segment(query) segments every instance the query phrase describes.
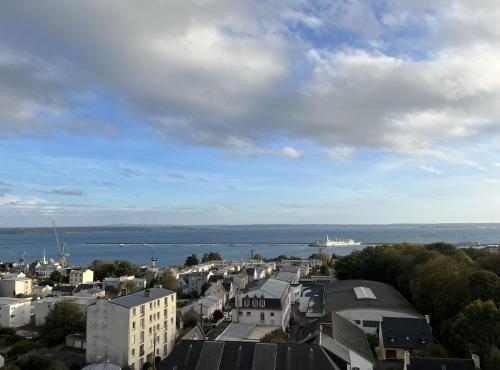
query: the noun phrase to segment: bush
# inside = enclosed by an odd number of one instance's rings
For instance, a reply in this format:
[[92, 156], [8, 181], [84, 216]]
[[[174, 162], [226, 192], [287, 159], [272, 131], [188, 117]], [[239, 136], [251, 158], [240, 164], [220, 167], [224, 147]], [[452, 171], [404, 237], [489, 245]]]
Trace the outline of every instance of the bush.
[[265, 335], [261, 340], [261, 342], [268, 343], [288, 343], [288, 335], [285, 333], [280, 329], [277, 329]]
[[213, 321], [216, 322], [222, 319], [223, 317], [224, 319], [224, 315], [222, 311], [220, 310], [215, 310], [213, 314]]

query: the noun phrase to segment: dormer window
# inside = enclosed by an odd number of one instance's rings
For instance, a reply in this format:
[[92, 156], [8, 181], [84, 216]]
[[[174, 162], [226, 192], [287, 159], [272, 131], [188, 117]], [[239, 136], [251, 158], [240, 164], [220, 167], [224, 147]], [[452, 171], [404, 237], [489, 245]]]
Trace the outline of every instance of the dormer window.
[[396, 339], [394, 336], [389, 336], [388, 338], [389, 342], [394, 343], [395, 343]]
[[249, 298], [245, 298], [244, 301], [244, 305], [245, 307], [249, 307], [250, 305], [250, 300]]
[[260, 299], [260, 307], [265, 307], [265, 300], [264, 299]]
[[254, 307], [258, 307], [258, 299], [253, 299], [252, 302], [252, 306]]

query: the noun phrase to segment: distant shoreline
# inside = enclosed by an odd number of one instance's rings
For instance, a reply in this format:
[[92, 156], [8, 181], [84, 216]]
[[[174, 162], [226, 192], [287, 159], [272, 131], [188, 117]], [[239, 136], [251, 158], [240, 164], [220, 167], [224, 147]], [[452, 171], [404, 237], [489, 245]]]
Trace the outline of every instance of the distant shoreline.
[[[135, 231], [144, 232], [150, 231], [173, 230], [186, 229], [184, 230], [194, 229], [198, 230], [205, 229], [238, 228], [250, 227], [269, 228], [305, 227], [309, 228], [328, 227], [361, 227], [359, 228], [368, 227], [420, 227], [424, 228], [435, 227], [452, 227], [475, 226], [496, 226], [500, 227], [500, 223], [492, 222], [490, 223], [399, 223], [377, 224], [248, 224], [228, 225], [224, 224], [204, 225], [120, 225], [98, 226], [74, 226], [58, 227], [58, 230], [65, 232], [92, 232], [99, 231], [103, 232], [110, 231]], [[49, 226], [45, 227], [0, 227], [0, 234], [44, 234], [53, 232], [53, 228]]]

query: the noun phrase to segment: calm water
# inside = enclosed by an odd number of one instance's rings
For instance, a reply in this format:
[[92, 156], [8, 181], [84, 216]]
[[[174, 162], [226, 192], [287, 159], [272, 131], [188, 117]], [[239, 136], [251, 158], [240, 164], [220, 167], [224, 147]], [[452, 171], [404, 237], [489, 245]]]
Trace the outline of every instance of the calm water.
[[[399, 242], [410, 242], [421, 243], [441, 241], [452, 243], [463, 243], [465, 238], [469, 241], [496, 244], [500, 243], [500, 224], [459, 224], [454, 225], [369, 225], [355, 226], [337, 225], [271, 226], [231, 226], [164, 228], [153, 231], [128, 231], [60, 232], [60, 236], [69, 246], [70, 262], [79, 265], [88, 264], [96, 259], [115, 259], [128, 260], [139, 265], [147, 264], [152, 257], [157, 258], [160, 266], [183, 263], [188, 255], [195, 253], [200, 256], [205, 252], [217, 251], [227, 260], [237, 260], [249, 257], [252, 248], [255, 252], [271, 258], [282, 254], [306, 257], [319, 250], [306, 245], [311, 241], [324, 238], [325, 233], [331, 237], [350, 238], [366, 243]], [[15, 260], [21, 252], [26, 252], [26, 260], [31, 261], [42, 257], [44, 247], [48, 257], [57, 258], [57, 250], [54, 235], [47, 233], [31, 234], [0, 234], [0, 260]], [[329, 251], [342, 255], [350, 253], [354, 248], [330, 248]], [[120, 248], [121, 243], [130, 245]], [[153, 245], [145, 247], [144, 243]]]

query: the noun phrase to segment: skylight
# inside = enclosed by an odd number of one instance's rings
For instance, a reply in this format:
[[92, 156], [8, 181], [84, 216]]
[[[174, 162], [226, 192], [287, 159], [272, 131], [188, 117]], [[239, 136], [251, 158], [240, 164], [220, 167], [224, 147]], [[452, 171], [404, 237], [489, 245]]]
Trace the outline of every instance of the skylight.
[[376, 297], [371, 288], [363, 287], [357, 287], [353, 288], [356, 295], [357, 299], [376, 299]]

